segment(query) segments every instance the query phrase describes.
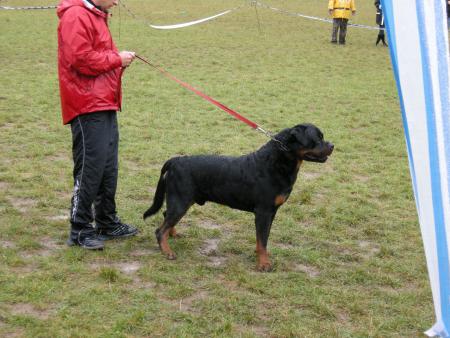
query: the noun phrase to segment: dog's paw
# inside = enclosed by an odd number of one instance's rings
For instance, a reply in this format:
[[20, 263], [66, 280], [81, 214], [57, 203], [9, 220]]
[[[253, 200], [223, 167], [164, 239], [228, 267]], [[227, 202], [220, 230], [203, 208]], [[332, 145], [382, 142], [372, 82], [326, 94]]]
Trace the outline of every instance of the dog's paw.
[[262, 263], [258, 264], [257, 269], [260, 272], [271, 272], [273, 269], [273, 267], [271, 263], [269, 262], [264, 262], [266, 263]]
[[169, 252], [167, 253], [163, 253], [168, 260], [176, 260], [177, 256], [176, 255], [174, 252]]

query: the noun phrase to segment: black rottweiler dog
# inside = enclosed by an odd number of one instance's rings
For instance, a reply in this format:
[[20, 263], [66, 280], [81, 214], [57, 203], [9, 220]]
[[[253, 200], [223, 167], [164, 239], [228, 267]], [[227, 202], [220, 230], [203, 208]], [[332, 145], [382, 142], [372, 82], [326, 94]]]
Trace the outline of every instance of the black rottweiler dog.
[[213, 156], [209, 155], [175, 157], [168, 160], [163, 166], [152, 206], [143, 215], [144, 219], [156, 213], [162, 207], [165, 196], [167, 209], [164, 213], [164, 222], [155, 232], [158, 243], [163, 254], [169, 259], [175, 259], [176, 255], [171, 249], [168, 243], [168, 237], [176, 235], [175, 226], [191, 206], [195, 203], [202, 205], [208, 201], [226, 205], [232, 208], [255, 213], [256, 235], [256, 250], [258, 257], [258, 271], [271, 271], [271, 265], [266, 248], [272, 223], [278, 209], [288, 198], [295, 182], [302, 161], [325, 162], [334, 149], [334, 145], [324, 140], [322, 132], [312, 124], [301, 124], [291, 128], [285, 129], [275, 136], [276, 140], [272, 140], [253, 153], [238, 157]]

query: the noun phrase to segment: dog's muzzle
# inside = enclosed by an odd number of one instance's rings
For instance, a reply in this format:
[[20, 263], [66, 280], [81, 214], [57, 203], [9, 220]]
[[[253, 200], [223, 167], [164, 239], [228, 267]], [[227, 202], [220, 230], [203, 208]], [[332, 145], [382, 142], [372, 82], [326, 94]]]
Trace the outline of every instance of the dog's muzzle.
[[326, 162], [328, 158], [332, 153], [334, 149], [334, 145], [332, 143], [328, 142], [324, 142], [323, 146], [318, 150], [315, 149], [310, 152], [305, 153], [303, 157], [303, 159], [307, 161], [314, 162], [322, 163]]

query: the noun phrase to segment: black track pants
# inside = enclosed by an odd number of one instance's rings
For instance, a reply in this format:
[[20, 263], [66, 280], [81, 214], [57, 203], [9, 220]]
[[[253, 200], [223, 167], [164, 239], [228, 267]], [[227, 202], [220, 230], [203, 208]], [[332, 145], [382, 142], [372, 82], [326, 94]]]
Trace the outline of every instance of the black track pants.
[[118, 149], [119, 137], [116, 111], [103, 111], [80, 115], [71, 122], [72, 138], [72, 147], [74, 167], [73, 173], [74, 181], [74, 188], [71, 206], [71, 222], [73, 230], [80, 230], [84, 228], [91, 227], [90, 223], [95, 219], [98, 227], [107, 227], [116, 220], [116, 210], [115, 197], [118, 174]]

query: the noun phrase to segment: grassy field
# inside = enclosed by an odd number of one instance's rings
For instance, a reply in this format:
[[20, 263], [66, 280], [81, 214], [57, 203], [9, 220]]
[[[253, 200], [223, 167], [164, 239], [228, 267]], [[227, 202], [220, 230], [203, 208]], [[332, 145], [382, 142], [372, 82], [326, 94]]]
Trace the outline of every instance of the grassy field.
[[[432, 301], [411, 185], [398, 100], [387, 48], [375, 47], [377, 31], [349, 28], [346, 47], [330, 45], [331, 24], [297, 18], [246, 4], [242, 9], [211, 22], [179, 30], [157, 31], [130, 17], [124, 9], [115, 8], [110, 27], [119, 49], [133, 50], [273, 132], [303, 122], [315, 123], [336, 148], [327, 164], [304, 163], [290, 199], [277, 213], [268, 246], [276, 269], [269, 274], [255, 271], [255, 233], [252, 215], [211, 204], [193, 207], [177, 228], [185, 237], [170, 242], [179, 259], [168, 262], [159, 252], [153, 232], [163, 219], [161, 214], [143, 223], [141, 213], [149, 207], [163, 161], [176, 154], [221, 154], [236, 155], [252, 152], [268, 139], [138, 61], [126, 71], [123, 81], [124, 98], [120, 121], [120, 174], [117, 202], [121, 218], [141, 229], [136, 238], [108, 243], [103, 253], [65, 247], [72, 185], [71, 130], [61, 122], [56, 63], [56, 37], [57, 19], [54, 10], [0, 11], [0, 260], [0, 337], [420, 337], [434, 322]], [[170, 24], [202, 18], [245, 3], [241, 1], [191, 0], [126, 0], [126, 6], [153, 24]], [[291, 11], [325, 18], [327, 1], [266, 0], [268, 4]], [[375, 14], [372, 0], [357, 0], [358, 13], [352, 22], [373, 25]], [[10, 0], [0, 2], [0, 6], [49, 5], [56, 1]]]

